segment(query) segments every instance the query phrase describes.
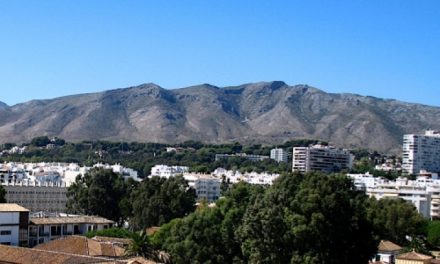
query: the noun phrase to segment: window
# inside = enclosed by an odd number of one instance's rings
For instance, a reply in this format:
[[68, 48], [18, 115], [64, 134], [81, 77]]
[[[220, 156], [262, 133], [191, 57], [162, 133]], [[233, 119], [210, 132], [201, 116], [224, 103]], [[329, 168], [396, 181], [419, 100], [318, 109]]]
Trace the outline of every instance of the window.
[[0, 235], [11, 235], [11, 230], [2, 230], [1, 232], [0, 230]]

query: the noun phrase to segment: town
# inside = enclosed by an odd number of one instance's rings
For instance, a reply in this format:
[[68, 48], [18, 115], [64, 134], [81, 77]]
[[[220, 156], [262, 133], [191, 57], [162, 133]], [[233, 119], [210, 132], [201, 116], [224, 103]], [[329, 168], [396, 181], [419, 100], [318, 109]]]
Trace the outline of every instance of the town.
[[[31, 145], [27, 144], [20, 146], [5, 144], [1, 153], [5, 163], [0, 164], [0, 181], [6, 203], [0, 204], [0, 215], [1, 231], [0, 240], [2, 252], [26, 251], [26, 248], [38, 248], [40, 252], [57, 257], [69, 252], [61, 250], [57, 253], [52, 253], [66, 243], [86, 243], [113, 247], [111, 255], [104, 252], [95, 255], [87, 254], [80, 257], [92, 259], [96, 257], [109, 261], [120, 259], [121, 263], [143, 263], [125, 259], [125, 250], [130, 243], [128, 238], [112, 238], [99, 236], [78, 238], [78, 234], [84, 236], [91, 232], [103, 232], [117, 228], [150, 227], [157, 230], [156, 224], [167, 223], [162, 221], [144, 223], [142, 219], [131, 222], [130, 218], [136, 219], [135, 215], [110, 219], [102, 215], [77, 214], [82, 210], [72, 210], [72, 193], [84, 175], [107, 171], [134, 185], [158, 179], [165, 181], [180, 178], [185, 182], [187, 190], [194, 190], [194, 206], [203, 207], [205, 203], [210, 208], [223, 203], [223, 196], [241, 184], [260, 186], [266, 188], [273, 185], [284, 174], [287, 164], [292, 173], [308, 174], [317, 172], [329, 175], [336, 173], [345, 174], [358, 191], [378, 200], [401, 200], [410, 205], [427, 221], [434, 221], [440, 218], [440, 180], [438, 176], [440, 169], [440, 131], [427, 130], [424, 134], [409, 134], [404, 136], [401, 157], [391, 155], [372, 160], [373, 155], [358, 157], [348, 149], [339, 149], [324, 142], [303, 140], [289, 143], [297, 146], [289, 148], [276, 147], [272, 148], [259, 146], [250, 153], [243, 152], [246, 148], [233, 143], [230, 147], [228, 153], [212, 153], [213, 163], [224, 164], [226, 168], [218, 167], [211, 171], [203, 163], [173, 165], [159, 163], [149, 167], [150, 173], [139, 176], [139, 171], [122, 165], [98, 162], [89, 166], [84, 164], [52, 161], [36, 162], [21, 161], [28, 151], [50, 152], [65, 147], [67, 143], [60, 139], [36, 138]], [[382, 240], [377, 248], [376, 254], [371, 256], [371, 261], [381, 261], [385, 263], [408, 263], [415, 258], [429, 259], [435, 262], [436, 251], [431, 251], [430, 255], [425, 255], [427, 248], [420, 252], [404, 253], [403, 247], [395, 244], [405, 242], [402, 238], [395, 237], [397, 241]], [[160, 156], [188, 155], [194, 155], [203, 148], [203, 144], [191, 142], [190, 146], [154, 146], [153, 159]], [[243, 170], [238, 164], [259, 164], [266, 162], [271, 165], [272, 171], [263, 171], [257, 166], [251, 171]], [[91, 150], [102, 162], [108, 153], [101, 145], [99, 151]], [[117, 155], [126, 156], [134, 155], [127, 144]], [[367, 160], [371, 163], [360, 173], [361, 164]], [[0, 253], [0, 262], [9, 259]], [[7, 248], [7, 245], [20, 248]], [[135, 211], [135, 203], [131, 206]], [[222, 150], [228, 149], [221, 145]]]

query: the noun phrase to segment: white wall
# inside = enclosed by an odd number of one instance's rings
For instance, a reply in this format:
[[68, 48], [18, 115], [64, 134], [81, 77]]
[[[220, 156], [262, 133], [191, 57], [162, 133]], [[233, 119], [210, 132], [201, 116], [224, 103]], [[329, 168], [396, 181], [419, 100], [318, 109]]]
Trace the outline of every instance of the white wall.
[[[11, 243], [11, 245], [17, 246], [19, 242], [19, 213], [17, 212], [1, 212], [0, 215], [0, 231], [11, 231], [11, 235], [0, 235], [0, 243], [7, 243], [7, 242]], [[13, 224], [11, 225], [1, 226], [3, 225], [1, 224]]]

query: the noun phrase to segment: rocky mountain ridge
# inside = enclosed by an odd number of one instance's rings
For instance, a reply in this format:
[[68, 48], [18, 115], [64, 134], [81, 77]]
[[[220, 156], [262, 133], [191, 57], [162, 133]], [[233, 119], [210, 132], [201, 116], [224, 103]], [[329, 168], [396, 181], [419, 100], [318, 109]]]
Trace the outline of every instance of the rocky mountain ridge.
[[57, 136], [70, 141], [92, 140], [97, 139], [171, 143], [189, 140], [196, 140], [215, 143], [237, 141], [245, 143], [277, 143], [296, 138], [311, 138], [325, 140], [342, 147], [360, 147], [382, 151], [399, 150], [404, 133], [419, 133], [428, 128], [440, 128], [440, 108], [436, 107], [352, 94], [333, 94], [305, 85], [290, 86], [280, 81], [244, 84], [237, 86], [220, 88], [209, 84], [205, 84], [184, 88], [168, 90], [152, 83], [132, 87], [87, 94], [73, 95], [47, 100], [35, 100], [11, 106], [0, 103], [0, 142], [23, 142], [40, 135]]

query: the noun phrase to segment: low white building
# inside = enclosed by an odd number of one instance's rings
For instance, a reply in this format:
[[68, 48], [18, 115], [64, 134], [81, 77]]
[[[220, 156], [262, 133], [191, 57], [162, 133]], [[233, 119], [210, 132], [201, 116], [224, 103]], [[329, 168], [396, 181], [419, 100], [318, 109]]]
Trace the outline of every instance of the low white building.
[[234, 184], [243, 181], [251, 184], [272, 185], [275, 180], [281, 175], [278, 174], [273, 174], [265, 172], [260, 173], [254, 172], [249, 172], [241, 173], [240, 171], [232, 170], [226, 170], [222, 168], [217, 168], [212, 174], [219, 178], [225, 178], [228, 182]]
[[92, 167], [99, 168], [110, 169], [115, 173], [119, 174], [124, 177], [124, 179], [132, 178], [134, 180], [139, 182], [143, 180], [142, 179], [138, 177], [138, 173], [137, 171], [130, 168], [128, 168], [124, 167], [119, 164], [110, 165], [108, 164], [103, 164], [100, 163], [96, 164]]
[[269, 158], [269, 156], [259, 155], [250, 154], [242, 153], [238, 153], [234, 154], [216, 154], [215, 157], [215, 161], [218, 161], [223, 159], [234, 158], [241, 158], [256, 162], [261, 161], [262, 161]]
[[29, 214], [29, 210], [23, 207], [16, 204], [8, 203], [0, 203], [0, 244], [16, 246], [28, 246], [28, 232]]
[[189, 172], [189, 167], [185, 166], [175, 166], [159, 165], [155, 165], [155, 166], [151, 168], [151, 173], [150, 177], [152, 176], [156, 176], [166, 178], [173, 177], [175, 176], [184, 174]]

